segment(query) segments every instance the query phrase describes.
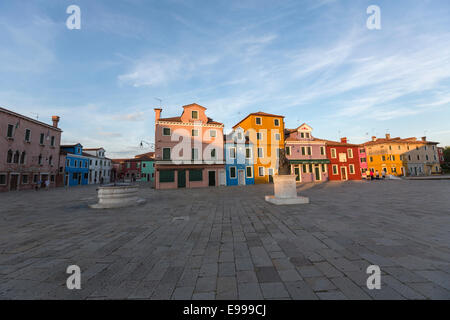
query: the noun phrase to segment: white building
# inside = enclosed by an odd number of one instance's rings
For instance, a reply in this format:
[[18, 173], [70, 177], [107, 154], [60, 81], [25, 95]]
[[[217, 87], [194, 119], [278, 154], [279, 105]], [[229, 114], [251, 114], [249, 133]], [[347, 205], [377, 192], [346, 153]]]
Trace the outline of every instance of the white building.
[[112, 163], [111, 159], [105, 157], [105, 150], [102, 148], [89, 148], [83, 150], [84, 155], [89, 158], [89, 177], [88, 184], [96, 184], [101, 183], [105, 184], [111, 182]]

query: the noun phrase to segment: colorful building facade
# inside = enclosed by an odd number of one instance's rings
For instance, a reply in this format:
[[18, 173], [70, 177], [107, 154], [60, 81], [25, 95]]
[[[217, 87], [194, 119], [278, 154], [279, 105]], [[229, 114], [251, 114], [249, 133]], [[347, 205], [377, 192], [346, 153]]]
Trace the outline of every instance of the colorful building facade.
[[368, 164], [368, 168], [373, 171], [381, 174], [383, 170], [387, 174], [398, 176], [421, 176], [441, 173], [437, 147], [437, 142], [427, 141], [425, 136], [420, 141], [414, 137], [402, 139], [398, 137], [392, 138], [387, 133], [385, 138], [378, 138], [373, 136], [371, 141], [364, 143], [367, 154]]
[[61, 145], [61, 149], [66, 158], [64, 173], [64, 185], [70, 186], [87, 185], [89, 182], [89, 157], [83, 154], [83, 146], [79, 143], [72, 145]]
[[357, 145], [348, 143], [346, 138], [341, 138], [340, 142], [325, 140], [327, 157], [331, 161], [328, 165], [328, 173], [329, 180], [333, 181], [361, 180], [361, 174], [359, 152], [359, 146]]
[[223, 154], [223, 124], [215, 121], [207, 117], [205, 108], [195, 103], [183, 106], [182, 116], [167, 118], [161, 118], [162, 109], [155, 108], [155, 189], [188, 188], [226, 185], [226, 179], [225, 164]]
[[140, 179], [141, 182], [148, 182], [153, 183], [154, 181], [154, 173], [155, 169], [154, 152], [147, 152], [149, 153], [139, 154], [141, 155], [136, 155], [135, 158], [141, 161], [140, 166], [141, 170]]
[[286, 157], [288, 158], [291, 168], [291, 173], [296, 175], [296, 182], [322, 182], [328, 180], [328, 173], [327, 164], [331, 162], [326, 158], [326, 146], [325, 141], [312, 137], [312, 128], [305, 123], [294, 129], [289, 129], [285, 130]]
[[236, 124], [233, 128], [235, 130], [239, 128], [243, 129], [253, 147], [254, 155], [254, 177], [255, 183], [267, 183], [273, 181], [273, 175], [277, 174], [278, 170], [278, 164], [279, 150], [284, 148], [284, 116], [271, 114], [262, 112], [255, 112], [257, 113], [252, 113]]
[[240, 185], [247, 185], [254, 184], [254, 166], [253, 147], [249, 140], [248, 136], [245, 136], [244, 130], [242, 128], [238, 128], [231, 133], [225, 136], [224, 147], [225, 145], [226, 173], [226, 182], [227, 186]]
[[52, 116], [53, 126], [0, 107], [0, 134], [2, 138], [0, 140], [0, 191], [10, 191], [32, 189], [41, 181], [41, 186], [45, 185], [45, 180], [50, 182], [49, 187], [55, 187], [58, 173], [59, 156], [61, 136], [62, 131], [58, 128], [59, 116]]
[[363, 177], [367, 176], [366, 175], [366, 171], [368, 170], [367, 158], [367, 154], [364, 146], [362, 145], [360, 145], [358, 149], [359, 152], [360, 168], [362, 176]]
[[111, 176], [112, 164], [111, 160], [105, 156], [105, 148], [83, 148], [84, 155], [89, 158], [89, 184], [108, 184], [111, 180]]

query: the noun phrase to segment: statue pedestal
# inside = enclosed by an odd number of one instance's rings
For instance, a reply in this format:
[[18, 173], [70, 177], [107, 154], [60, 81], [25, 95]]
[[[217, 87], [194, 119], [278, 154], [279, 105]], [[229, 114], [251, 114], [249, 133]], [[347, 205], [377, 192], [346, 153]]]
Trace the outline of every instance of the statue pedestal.
[[100, 186], [98, 189], [98, 194], [99, 202], [96, 204], [88, 205], [92, 208], [99, 209], [120, 208], [133, 206], [145, 203], [145, 199], [138, 198], [138, 187], [129, 184], [123, 183], [121, 184], [112, 184]]
[[265, 200], [271, 203], [278, 205], [301, 204], [305, 204], [309, 203], [309, 198], [305, 197], [301, 197], [297, 196], [296, 187], [296, 175], [273, 175], [274, 187], [274, 196], [265, 195]]

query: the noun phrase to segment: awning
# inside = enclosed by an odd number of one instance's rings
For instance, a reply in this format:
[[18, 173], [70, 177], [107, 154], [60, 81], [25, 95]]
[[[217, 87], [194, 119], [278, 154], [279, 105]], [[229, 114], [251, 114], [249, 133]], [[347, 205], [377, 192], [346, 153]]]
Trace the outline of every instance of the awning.
[[289, 163], [292, 164], [326, 164], [330, 163], [330, 160], [328, 159], [304, 159], [300, 160], [289, 160]]

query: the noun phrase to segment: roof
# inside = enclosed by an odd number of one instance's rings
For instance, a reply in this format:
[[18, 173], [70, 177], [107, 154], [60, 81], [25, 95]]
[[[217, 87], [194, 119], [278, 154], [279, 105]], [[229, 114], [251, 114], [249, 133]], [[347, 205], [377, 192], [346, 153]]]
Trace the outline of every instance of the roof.
[[208, 109], [196, 103], [190, 103], [192, 104], [184, 105], [183, 108], [191, 107], [194, 106], [199, 107], [205, 110]]
[[135, 159], [144, 160], [154, 160], [155, 154], [155, 152], [146, 152], [148, 153], [140, 154], [135, 156]]
[[4, 108], [0, 107], [0, 112], [2, 112], [18, 117], [28, 121], [33, 122], [37, 124], [41, 125], [54, 130], [62, 132], [63, 131], [59, 128], [37, 120], [20, 114]]
[[396, 137], [394, 138], [378, 138], [374, 141], [369, 141], [362, 144], [362, 145], [367, 146], [375, 145], [379, 144], [396, 143], [410, 143], [429, 144], [438, 144], [438, 142], [426, 141], [416, 139], [418, 138], [412, 137], [401, 139], [400, 137]]
[[80, 143], [75, 143], [77, 144], [67, 145], [60, 145], [61, 148], [68, 148], [75, 147], [79, 145], [82, 146]]
[[[179, 117], [160, 118], [158, 121], [178, 122], [182, 123], [181, 116], [177, 116]], [[208, 117], [207, 120], [208, 118], [207, 124], [211, 124], [222, 125], [224, 124], [216, 121], [215, 121]]]
[[267, 113], [260, 111], [252, 113], [251, 113], [246, 116], [245, 118], [240, 121], [235, 125], [232, 127], [234, 128], [236, 127], [245, 120], [249, 117], [252, 116], [260, 116], [275, 117], [279, 117], [284, 118], [284, 116], [280, 115], [278, 115]]
[[104, 148], [100, 147], [98, 148], [84, 148], [85, 151], [96, 151], [102, 149], [104, 150]]
[[333, 146], [343, 146], [358, 147], [361, 145], [357, 144], [346, 143], [335, 141], [323, 139], [314, 138], [315, 141], [321, 141], [325, 142], [326, 145]]

